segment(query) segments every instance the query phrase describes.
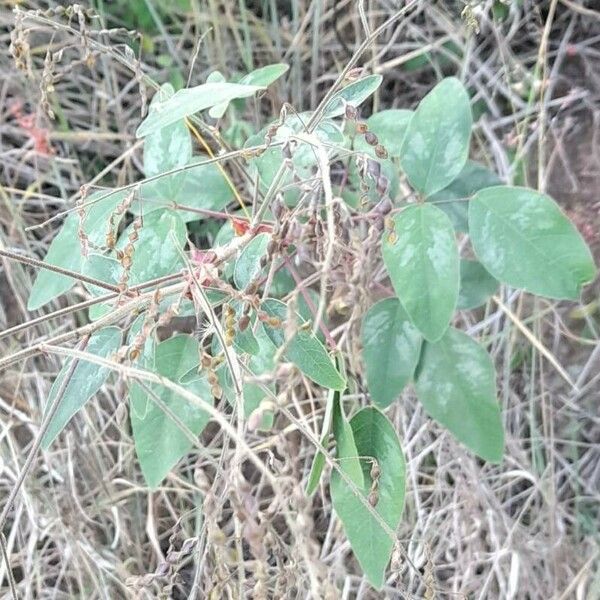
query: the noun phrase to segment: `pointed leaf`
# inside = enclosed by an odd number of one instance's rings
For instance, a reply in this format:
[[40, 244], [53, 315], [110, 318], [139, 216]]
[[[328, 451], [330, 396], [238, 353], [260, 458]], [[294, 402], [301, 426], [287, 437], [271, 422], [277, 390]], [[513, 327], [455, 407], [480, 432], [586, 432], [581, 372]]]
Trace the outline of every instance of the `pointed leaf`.
[[496, 383], [494, 366], [488, 353], [468, 335], [451, 327], [438, 342], [424, 344], [421, 361], [417, 370], [415, 387], [417, 395], [428, 414], [451, 432], [457, 439], [482, 458], [491, 462], [501, 462], [504, 445], [504, 435], [499, 404], [496, 398]]
[[[413, 114], [413, 111], [402, 109], [391, 109], [378, 112], [367, 119], [368, 130], [377, 135], [380, 144], [384, 146], [387, 151], [390, 158], [399, 157], [401, 154], [401, 150], [404, 137]], [[357, 135], [354, 144], [354, 149], [362, 152], [366, 151], [374, 155], [374, 148], [365, 141], [364, 136]]]
[[358, 498], [336, 470], [332, 473], [331, 486], [331, 495], [334, 508], [343, 525], [353, 551], [370, 583], [378, 589], [382, 588], [386, 568], [390, 558], [395, 541], [366, 506], [372, 483], [370, 474], [374, 461], [364, 457], [373, 457], [380, 470], [378, 485], [378, 498], [373, 510], [393, 533], [397, 528], [403, 511], [405, 488], [405, 462], [398, 437], [390, 421], [375, 407], [367, 407], [358, 412], [350, 421], [357, 452], [361, 458], [364, 480], [364, 485], [360, 489], [362, 498]]
[[419, 332], [409, 319], [399, 300], [395, 298], [387, 298], [373, 305], [364, 317], [362, 325], [362, 355], [366, 370], [367, 386], [373, 402], [382, 409], [390, 405], [398, 396], [413, 375], [419, 358], [422, 339]]
[[450, 319], [456, 307], [459, 289], [459, 256], [453, 228], [447, 216], [433, 205], [427, 204], [411, 205], [393, 217], [394, 229], [383, 233], [382, 255], [393, 286], [403, 306], [412, 322], [428, 341], [434, 341], [440, 338], [447, 329]]
[[145, 120], [141, 123], [136, 132], [136, 137], [141, 138], [195, 113], [224, 102], [228, 102], [234, 99], [248, 97], [265, 87], [221, 82], [203, 84], [190, 88], [181, 89], [166, 101], [160, 104], [159, 110], [149, 113]]
[[309, 379], [322, 386], [331, 389], [343, 390], [346, 385], [344, 378], [340, 375], [326, 349], [310, 329], [301, 328], [302, 319], [296, 314], [298, 330], [291, 340], [286, 342], [284, 334], [284, 324], [287, 318], [287, 307], [284, 303], [274, 299], [268, 299], [262, 302], [261, 307], [268, 315], [279, 318], [283, 325], [277, 328], [271, 327], [264, 323], [265, 332], [277, 348], [286, 345], [284, 354], [285, 358], [297, 366]]
[[444, 188], [458, 176], [467, 161], [472, 124], [472, 117], [469, 97], [463, 85], [455, 78], [446, 78], [436, 85], [430, 93], [421, 101], [410, 122], [404, 140], [401, 155], [401, 165], [412, 186], [426, 197]]
[[[144, 224], [139, 233], [139, 238], [134, 245], [135, 249], [129, 274], [129, 285], [134, 285], [172, 273], [184, 267], [179, 249], [186, 244], [186, 228], [184, 223], [177, 213], [166, 211], [161, 213], [155, 212], [150, 214], [144, 218]], [[117, 244], [118, 248], [122, 248], [125, 244], [132, 229], [130, 225], [123, 233]]]
[[349, 84], [336, 93], [330, 101], [324, 111], [324, 118], [331, 118], [344, 114], [345, 108], [345, 102], [356, 107], [361, 104], [378, 89], [381, 84], [383, 77], [377, 73], [363, 78]]
[[233, 277], [236, 286], [238, 290], [245, 290], [248, 285], [260, 274], [263, 268], [260, 263], [261, 259], [266, 253], [267, 247], [272, 236], [267, 233], [262, 233], [255, 236], [241, 252], [235, 264]]
[[463, 259], [460, 263], [460, 290], [457, 308], [465, 310], [475, 308], [483, 305], [497, 291], [499, 284], [478, 261]]
[[[191, 450], [193, 443], [181, 429], [176, 421], [160, 408], [141, 386], [133, 384], [130, 390], [130, 416], [136, 452], [145, 480], [150, 488], [156, 488], [176, 463]], [[177, 335], [158, 344], [155, 348], [152, 363], [159, 374], [177, 383], [203, 400], [212, 403], [212, 396], [208, 382], [204, 378], [181, 383], [180, 380], [198, 364], [198, 342], [190, 335]], [[197, 437], [209, 422], [209, 414], [197, 406], [180, 397], [174, 392], [158, 384], [152, 384], [150, 388], [180, 421]]]
[[[66, 387], [58, 408], [52, 419], [42, 440], [42, 447], [46, 450], [71, 419], [102, 386], [110, 374], [111, 369], [80, 359], [76, 365], [70, 380]], [[85, 352], [104, 358], [117, 351], [121, 342], [121, 330], [116, 327], [107, 327], [98, 331], [90, 338]], [[51, 406], [70, 367], [71, 359], [69, 359], [61, 369], [51, 388], [46, 406]]]
[[336, 443], [336, 456], [338, 465], [341, 471], [347, 475], [357, 487], [362, 488], [364, 485], [364, 477], [358, 451], [355, 443], [353, 430], [344, 413], [341, 404], [340, 392], [336, 392], [334, 397], [333, 412], [333, 432]]
[[[78, 233], [80, 225], [80, 216], [75, 212], [68, 215], [60, 231], [49, 246], [44, 262], [77, 272], [81, 271], [83, 259]], [[125, 192], [116, 192], [105, 199], [95, 202], [85, 209], [83, 228], [91, 244], [103, 246], [108, 228], [108, 221], [111, 214], [125, 196]], [[32, 288], [27, 305], [28, 310], [34, 310], [39, 308], [70, 289], [77, 283], [75, 279], [42, 268], [38, 273]], [[85, 202], [89, 202], [97, 198], [106, 195], [106, 191], [91, 195]], [[116, 228], [120, 219], [116, 218], [115, 223]]]
[[593, 280], [597, 272], [591, 253], [579, 232], [550, 197], [530, 189], [520, 187], [498, 186], [479, 191], [470, 203], [469, 214], [469, 228], [475, 253], [485, 268], [497, 279], [515, 288], [521, 288], [531, 293], [558, 299], [578, 299], [583, 285]]
[[253, 71], [241, 78], [239, 82], [241, 84], [267, 87], [273, 83], [282, 76], [289, 70], [289, 65], [284, 63], [277, 63], [264, 66]]

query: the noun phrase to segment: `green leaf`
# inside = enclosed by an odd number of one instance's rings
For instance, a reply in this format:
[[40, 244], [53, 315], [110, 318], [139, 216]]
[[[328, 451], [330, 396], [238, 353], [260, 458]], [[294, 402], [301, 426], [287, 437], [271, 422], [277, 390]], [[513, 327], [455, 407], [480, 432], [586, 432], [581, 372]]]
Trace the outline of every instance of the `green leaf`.
[[377, 73], [363, 78], [349, 84], [336, 93], [329, 102], [324, 112], [324, 118], [330, 118], [342, 115], [345, 111], [345, 102], [356, 107], [361, 104], [378, 89], [381, 84], [383, 77]]
[[267, 87], [273, 83], [282, 76], [289, 70], [289, 65], [284, 63], [277, 63], [264, 66], [249, 73], [239, 80], [239, 84]]
[[[307, 482], [306, 489], [306, 496], [312, 496], [316, 490], [320, 481], [325, 464], [326, 461], [325, 456], [322, 451], [317, 451], [314, 457], [313, 461]], [[321, 438], [320, 442], [322, 446], [326, 447], [329, 436], [329, 432]]]
[[393, 217], [394, 227], [393, 231], [384, 231], [382, 243], [382, 255], [395, 291], [410, 319], [427, 340], [435, 341], [441, 337], [446, 330], [457, 303], [459, 288], [459, 256], [453, 227], [447, 216], [433, 205], [427, 204], [411, 205]]
[[[194, 158], [186, 164], [195, 165], [185, 171], [164, 177], [158, 180], [142, 183], [141, 188], [144, 214], [160, 209], [168, 208], [174, 201], [180, 204], [194, 208], [214, 210], [222, 210], [234, 197], [233, 192], [224, 175], [214, 163], [203, 164], [209, 157], [203, 156]], [[186, 222], [201, 219], [202, 215], [195, 212], [178, 210], [178, 213]], [[139, 203], [134, 202], [130, 209], [135, 215], [140, 213]], [[185, 172], [185, 177], [181, 177]]]
[[494, 365], [486, 351], [468, 335], [451, 327], [440, 341], [433, 343], [425, 343], [416, 376], [415, 388], [418, 397], [428, 414], [451, 432], [457, 439], [483, 459], [496, 463], [501, 461], [504, 447], [504, 435], [499, 404], [496, 398], [496, 386]]
[[469, 201], [475, 192], [485, 188], [498, 185], [502, 183], [499, 177], [492, 171], [483, 165], [474, 161], [467, 161], [465, 166], [454, 181], [442, 190], [429, 197], [427, 201], [433, 203], [447, 214], [457, 231], [468, 232], [468, 213]]
[[333, 402], [333, 428], [334, 438], [336, 442], [336, 455], [338, 464], [342, 472], [346, 474], [357, 487], [362, 488], [364, 485], [364, 478], [358, 451], [355, 443], [353, 430], [344, 413], [341, 404], [340, 392], [336, 392]]
[[[144, 141], [144, 172], [147, 178], [185, 165], [189, 162], [192, 156], [192, 141], [187, 127], [183, 119], [171, 124], [148, 135]], [[162, 105], [170, 99], [174, 93], [171, 84], [164, 84], [153, 98], [150, 107], [150, 113], [162, 111]], [[185, 172], [180, 174], [181, 177]]]
[[262, 269], [260, 262], [262, 258], [266, 253], [267, 247], [272, 236], [267, 233], [262, 233], [255, 236], [241, 252], [235, 264], [233, 277], [236, 286], [238, 290], [245, 290], [250, 283], [261, 273]]
[[267, 299], [261, 303], [261, 309], [270, 316], [278, 317], [282, 321], [282, 326], [278, 328], [271, 327], [264, 323], [264, 329], [273, 344], [278, 348], [285, 344], [285, 350], [284, 355], [286, 359], [294, 364], [310, 379], [321, 386], [331, 389], [343, 390], [347, 384], [336, 368], [325, 347], [312, 332], [310, 328], [308, 330], [301, 328], [302, 322], [301, 318], [296, 314], [298, 331], [291, 339], [286, 342], [284, 335], [285, 322], [287, 318], [287, 307], [284, 303], [274, 299]]
[[413, 375], [419, 359], [422, 339], [418, 331], [410, 321], [399, 300], [395, 298], [387, 298], [373, 305], [364, 317], [362, 325], [362, 355], [366, 370], [367, 387], [374, 403], [382, 409], [390, 405], [398, 396]]
[[[60, 231], [49, 246], [44, 262], [77, 272], [81, 271], [83, 259], [78, 233], [80, 225], [80, 216], [74, 211], [68, 215]], [[104, 245], [110, 215], [125, 196], [125, 192], [119, 191], [102, 200], [95, 202], [85, 209], [85, 216], [83, 229], [92, 245]], [[75, 279], [42, 268], [38, 273], [32, 288], [28, 301], [27, 310], [36, 310], [67, 291], [77, 283]], [[106, 195], [105, 191], [91, 195], [85, 202], [89, 202], [97, 198]], [[116, 217], [114, 227], [118, 226], [119, 217]]]
[[575, 227], [551, 198], [543, 194], [527, 188], [503, 186], [498, 186], [479, 191], [470, 203], [469, 214], [469, 228], [474, 251], [485, 268], [497, 279], [515, 288], [520, 288], [532, 293], [557, 299], [578, 299], [583, 285], [594, 280], [596, 269], [591, 252]]
[[491, 276], [483, 266], [477, 261], [463, 259], [460, 263], [460, 290], [457, 307], [464, 310], [476, 308], [485, 304], [488, 300], [498, 289], [498, 281]]
[[[289, 70], [289, 65], [281, 63], [264, 66], [249, 73], [241, 78], [238, 82], [240, 84], [267, 87], [279, 78]], [[229, 102], [225, 102], [213, 107], [209, 111], [209, 115], [214, 118], [221, 118], [229, 106]], [[207, 77], [207, 82], [221, 82], [226, 81], [224, 77], [219, 71], [215, 71]]]
[[426, 197], [444, 188], [458, 176], [467, 161], [472, 124], [472, 117], [468, 93], [457, 78], [446, 78], [434, 87], [432, 91], [423, 98], [410, 121], [403, 143], [401, 157], [401, 165], [412, 186]]
[[[144, 224], [139, 233], [139, 238], [134, 245], [135, 249], [129, 274], [129, 285], [134, 285], [175, 272], [185, 267], [179, 250], [186, 244], [186, 227], [180, 216], [172, 211], [166, 211], [161, 213], [151, 213], [144, 218]], [[121, 249], [127, 241], [131, 229], [131, 225], [123, 233], [117, 245]]]
[[[81, 272], [83, 274], [113, 285], [118, 285], [123, 271], [123, 269], [119, 261], [111, 257], [95, 253], [90, 253], [88, 257], [83, 261]], [[97, 304], [90, 307], [89, 312], [90, 320], [94, 321], [109, 313], [112, 309], [111, 304]], [[107, 290], [91, 284], [83, 284], [93, 296], [100, 296], [106, 294]]]
[[[368, 130], [376, 134], [379, 141], [386, 149], [390, 158], [399, 157], [401, 154], [402, 143], [410, 121], [413, 115], [413, 111], [402, 109], [391, 109], [378, 112], [367, 119]], [[354, 144], [354, 149], [358, 151], [370, 151], [374, 157], [375, 154], [373, 147], [369, 145], [361, 135], [357, 135]]]
[[398, 437], [390, 421], [375, 407], [366, 407], [357, 413], [350, 421], [356, 447], [357, 455], [361, 457], [361, 465], [363, 470], [364, 484], [360, 489], [362, 498], [358, 498], [336, 470], [332, 473], [331, 492], [333, 506], [343, 525], [353, 551], [369, 581], [375, 587], [380, 589], [384, 582], [385, 571], [395, 542], [366, 505], [372, 482], [370, 472], [374, 462], [364, 457], [374, 457], [380, 470], [378, 487], [379, 495], [374, 510], [382, 521], [393, 531], [397, 529], [403, 511], [405, 490], [405, 462]]
[[216, 82], [203, 84], [190, 88], [180, 89], [171, 98], [160, 104], [159, 110], [149, 113], [145, 120], [141, 123], [136, 132], [136, 137], [141, 138], [198, 112], [224, 102], [228, 102], [237, 98], [244, 98], [252, 95], [265, 87], [222, 82]]
[[[45, 434], [42, 439], [42, 447], [46, 450], [71, 419], [102, 386], [110, 374], [111, 369], [80, 359], [66, 387], [58, 408], [51, 421]], [[85, 352], [104, 358], [117, 351], [121, 342], [121, 330], [116, 327], [108, 327], [99, 330], [90, 338]], [[52, 385], [46, 405], [46, 409], [51, 406], [71, 366], [71, 358], [64, 365]]]
[[[151, 489], [157, 487], [176, 463], [193, 448], [193, 443], [180, 428], [177, 422], [164, 412], [139, 384], [132, 384], [130, 391], [130, 416], [136, 452], [144, 478]], [[177, 383], [203, 400], [212, 404], [212, 396], [208, 382], [204, 378], [180, 383], [181, 378], [198, 364], [198, 342], [190, 335], [177, 335], [156, 345], [151, 363], [159, 374]], [[150, 388], [174, 415], [197, 437], [209, 422], [209, 414], [197, 406], [180, 397], [174, 392], [158, 384], [151, 384]]]

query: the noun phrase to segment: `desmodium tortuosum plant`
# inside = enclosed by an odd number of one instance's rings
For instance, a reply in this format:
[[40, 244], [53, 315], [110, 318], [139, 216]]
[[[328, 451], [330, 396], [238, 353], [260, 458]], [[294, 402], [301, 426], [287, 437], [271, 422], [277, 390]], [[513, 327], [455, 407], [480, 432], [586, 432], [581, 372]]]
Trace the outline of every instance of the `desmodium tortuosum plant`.
[[[382, 84], [379, 74], [358, 78], [327, 99], [317, 112], [298, 114], [285, 105], [278, 119], [256, 133], [242, 118], [246, 101], [286, 74], [287, 65], [269, 65], [230, 84], [217, 72], [204, 84], [175, 92], [170, 85], [161, 86], [136, 134], [143, 140], [145, 179], [121, 189], [97, 192], [84, 198], [67, 217], [44, 260], [74, 275], [41, 269], [30, 294], [29, 309], [38, 309], [71, 288], [79, 275], [91, 299], [86, 352], [71, 373], [68, 360], [50, 392], [52, 402], [68, 372], [70, 379], [42, 442], [48, 447], [74, 414], [102, 386], [115, 364], [129, 366], [129, 414], [137, 457], [147, 485], [155, 489], [195, 444], [209, 421], [221, 413], [239, 424], [236, 431], [273, 429], [276, 419], [288, 424], [293, 412], [286, 404], [286, 393], [298, 383], [328, 390], [313, 464], [306, 483], [306, 494], [315, 493], [326, 464], [331, 465], [331, 499], [356, 556], [371, 584], [381, 588], [404, 505], [405, 468], [400, 439], [384, 412], [411, 382], [427, 414], [482, 460], [497, 463], [503, 459], [504, 435], [493, 361], [485, 348], [491, 340], [478, 341], [453, 326], [457, 311], [474, 310], [490, 301], [503, 285], [555, 299], [575, 300], [596, 272], [592, 256], [579, 233], [551, 198], [533, 189], [505, 185], [483, 165], [469, 160], [472, 120], [469, 93], [455, 77], [442, 80], [414, 110], [384, 110], [361, 122], [357, 108]], [[195, 332], [165, 336], [163, 328], [181, 316], [196, 316]], [[199, 118], [200, 111], [229, 123], [218, 134]], [[193, 139], [199, 141], [203, 154], [194, 154]], [[352, 348], [361, 348], [361, 368]]]

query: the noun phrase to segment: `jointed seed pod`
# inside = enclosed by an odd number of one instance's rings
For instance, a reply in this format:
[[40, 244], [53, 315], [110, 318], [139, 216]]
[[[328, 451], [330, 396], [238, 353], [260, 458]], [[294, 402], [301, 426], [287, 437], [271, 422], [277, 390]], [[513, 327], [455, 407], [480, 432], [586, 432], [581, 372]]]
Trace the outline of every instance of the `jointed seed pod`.
[[384, 175], [381, 175], [377, 180], [376, 186], [377, 192], [381, 195], [382, 195], [386, 192], [388, 187], [389, 181]]
[[218, 378], [214, 370], [211, 370], [207, 375], [207, 380], [211, 386], [213, 386], [218, 384]]
[[212, 358], [208, 353], [204, 352], [202, 355], [201, 360], [201, 365], [202, 367], [207, 369], [208, 368], [212, 365]]
[[250, 320], [249, 316], [244, 314], [239, 320], [238, 323], [239, 330], [242, 332], [246, 330], [250, 322]]
[[362, 134], [366, 133], [368, 130], [368, 126], [366, 122], [358, 122], [356, 126], [358, 132]]
[[280, 318], [274, 316], [270, 316], [267, 320], [268, 325], [273, 328], [277, 328], [281, 327], [282, 323]]
[[211, 386], [211, 393], [216, 400], [220, 400], [221, 399], [223, 394], [222, 389], [218, 384], [215, 384]]
[[366, 131], [364, 136], [365, 140], [369, 145], [373, 146], [377, 146], [378, 144], [378, 138], [375, 133], [374, 133], [370, 131]]
[[378, 490], [371, 490], [368, 496], [368, 501], [371, 506], [374, 507], [378, 504], [379, 498]]
[[384, 146], [380, 144], [377, 144], [375, 148], [375, 152], [377, 157], [381, 159], [385, 159], [388, 158], [388, 153]]
[[346, 104], [345, 109], [345, 117], [350, 120], [353, 121], [357, 120], [358, 116], [358, 111], [356, 107], [350, 104]]
[[373, 459], [373, 463], [370, 470], [370, 476], [373, 482], [378, 481], [381, 474], [381, 470], [378, 463], [375, 459]]

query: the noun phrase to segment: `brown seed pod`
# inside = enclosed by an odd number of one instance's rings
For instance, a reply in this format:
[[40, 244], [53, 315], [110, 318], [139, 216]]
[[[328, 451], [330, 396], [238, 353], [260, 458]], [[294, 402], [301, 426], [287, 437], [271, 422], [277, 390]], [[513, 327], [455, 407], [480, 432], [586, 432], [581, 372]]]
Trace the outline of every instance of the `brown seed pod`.
[[238, 324], [239, 330], [242, 332], [246, 330], [250, 322], [250, 319], [248, 315], [245, 314], [239, 319]]
[[203, 368], [208, 368], [211, 366], [212, 362], [212, 357], [207, 353], [203, 353], [201, 360], [201, 364]]
[[208, 383], [212, 385], [211, 386], [218, 384], [218, 378], [215, 372], [214, 371], [210, 371], [207, 376]]
[[374, 133], [370, 131], [366, 131], [364, 136], [365, 140], [369, 145], [373, 146], [377, 146], [379, 142], [378, 143], [378, 138], [375, 133]]
[[375, 148], [375, 152], [377, 157], [381, 159], [385, 159], [388, 158], [388, 153], [386, 149], [383, 145], [379, 144], [377, 144]]
[[350, 104], [346, 104], [345, 109], [345, 117], [350, 120], [355, 121], [358, 117], [358, 111], [356, 107]]
[[378, 480], [381, 474], [381, 470], [378, 463], [374, 459], [370, 472], [370, 476], [372, 480], [373, 481], [374, 481]]
[[368, 497], [368, 501], [371, 506], [374, 507], [377, 505], [379, 500], [379, 496], [378, 492], [379, 491], [373, 490], [369, 493]]
[[368, 126], [366, 122], [358, 122], [356, 126], [357, 131], [362, 134], [366, 133], [368, 130]]
[[219, 400], [222, 398], [223, 392], [221, 387], [217, 384], [213, 384], [211, 387], [211, 393], [215, 399]]

